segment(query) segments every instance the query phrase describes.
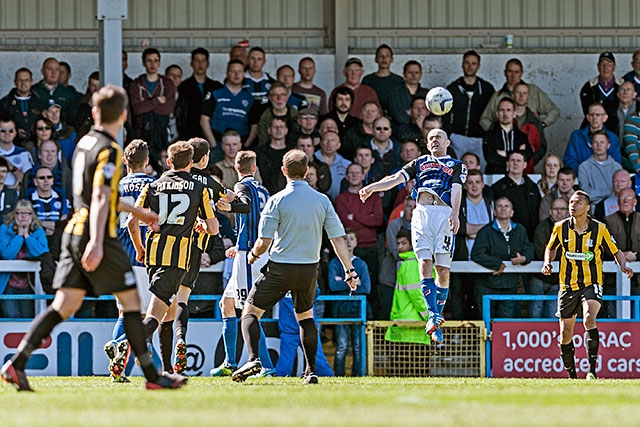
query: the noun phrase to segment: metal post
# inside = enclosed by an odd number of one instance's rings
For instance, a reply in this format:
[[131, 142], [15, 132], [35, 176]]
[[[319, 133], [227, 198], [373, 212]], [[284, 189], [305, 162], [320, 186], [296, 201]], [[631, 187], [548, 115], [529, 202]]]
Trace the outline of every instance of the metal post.
[[348, 33], [349, 27], [349, 3], [351, 2], [340, 0], [334, 0], [334, 31], [335, 51], [335, 62], [334, 66], [335, 78], [335, 87], [344, 81], [343, 70], [343, 66], [347, 59], [349, 54], [349, 37]]
[[[97, 0], [97, 19], [99, 22], [99, 63], [100, 85], [104, 86], [108, 84], [112, 84], [118, 86], [122, 86], [122, 79], [123, 75], [122, 64], [122, 21], [127, 19], [127, 0]], [[117, 138], [121, 146], [123, 143], [123, 132], [121, 131]]]

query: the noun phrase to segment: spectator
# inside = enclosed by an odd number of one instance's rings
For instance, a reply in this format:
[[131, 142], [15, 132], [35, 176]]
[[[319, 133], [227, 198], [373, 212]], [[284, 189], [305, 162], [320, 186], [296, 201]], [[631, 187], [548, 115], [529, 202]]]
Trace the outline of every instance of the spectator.
[[0, 99], [0, 111], [3, 110], [11, 116], [17, 128], [17, 133], [14, 142], [24, 148], [22, 142], [30, 138], [30, 132], [33, 125], [40, 113], [40, 100], [38, 95], [32, 90], [33, 80], [31, 71], [28, 68], [22, 67], [15, 72], [14, 82], [15, 86], [4, 98]]
[[[613, 132], [618, 133], [618, 121], [617, 112], [619, 101], [617, 95], [618, 90], [623, 81], [623, 78], [616, 78], [614, 74], [616, 67], [616, 63], [614, 55], [610, 52], [604, 52], [599, 55], [597, 66], [598, 75], [584, 84], [580, 91], [580, 100], [583, 112], [586, 116], [589, 112], [589, 108], [592, 104], [597, 103], [601, 104], [607, 115], [604, 121], [604, 127]], [[587, 121], [583, 120], [581, 127], [587, 126]]]
[[[635, 92], [640, 95], [640, 50], [636, 50], [633, 54], [631, 64], [632, 70], [623, 76], [624, 80], [629, 81], [633, 83], [635, 88]], [[638, 103], [640, 99], [636, 98], [637, 103], [636, 109], [640, 111], [640, 106]]]
[[158, 163], [160, 152], [168, 147], [168, 135], [167, 128], [170, 116], [174, 111], [176, 103], [176, 88], [173, 81], [168, 77], [159, 74], [161, 56], [159, 51], [154, 48], [146, 48], [142, 54], [142, 64], [146, 71], [129, 84], [128, 91], [132, 114], [133, 130], [133, 138], [141, 139], [147, 142], [149, 147], [150, 164], [152, 164], [158, 173], [162, 173]]
[[[408, 163], [422, 155], [418, 144], [412, 141], [407, 141], [401, 144], [400, 155], [403, 165]], [[394, 211], [393, 210], [388, 221], [391, 221], [394, 213], [404, 201], [407, 197], [411, 197], [411, 191], [415, 182], [414, 180], [398, 185], [393, 205]], [[376, 168], [379, 172], [381, 168], [377, 164]], [[384, 197], [386, 197], [387, 192], [385, 192], [385, 196], [383, 196], [383, 206], [384, 204]], [[365, 180], [366, 186], [370, 183]], [[384, 176], [381, 176], [375, 180], [378, 180]], [[394, 170], [395, 173], [398, 170]]]
[[[475, 239], [479, 230], [493, 220], [493, 200], [485, 194], [485, 185], [482, 174], [478, 169], [468, 170], [468, 175], [464, 187], [459, 216], [460, 220], [460, 227], [456, 237], [456, 244], [454, 249], [453, 260], [462, 261], [469, 261]], [[479, 313], [476, 313], [476, 307], [474, 295], [475, 284], [478, 279], [472, 274], [452, 272], [450, 282], [449, 308], [452, 320], [462, 320], [479, 318]]]
[[305, 57], [300, 60], [298, 70], [301, 80], [293, 84], [292, 91], [305, 97], [309, 106], [319, 112], [322, 116], [328, 113], [326, 92], [314, 84], [313, 80], [316, 73], [315, 61], [310, 57]]
[[21, 197], [28, 198], [35, 191], [36, 187], [34, 179], [36, 172], [39, 167], [47, 167], [53, 171], [53, 189], [67, 199], [72, 195], [71, 188], [71, 171], [65, 162], [58, 160], [60, 159], [59, 148], [58, 144], [54, 141], [49, 140], [41, 143], [38, 152], [38, 157], [34, 166], [28, 173], [24, 175], [21, 190]]
[[76, 145], [77, 137], [77, 133], [73, 127], [62, 121], [62, 113], [60, 105], [56, 104], [51, 104], [48, 108], [42, 111], [43, 117], [47, 118], [53, 125], [53, 137], [60, 147], [62, 156], [67, 163], [70, 164], [72, 160]]
[[321, 118], [323, 122], [326, 118], [330, 118], [334, 120], [338, 126], [338, 131], [342, 141], [348, 129], [359, 127], [360, 120], [353, 116], [351, 113], [354, 97], [354, 93], [348, 86], [340, 86], [333, 91], [331, 101], [335, 108]]
[[425, 99], [429, 89], [421, 86], [422, 74], [422, 67], [419, 61], [413, 60], [409, 60], [404, 64], [403, 69], [404, 84], [409, 93], [410, 97], [414, 99], [417, 98]]
[[373, 136], [370, 141], [370, 145], [373, 150], [373, 155], [377, 163], [382, 166], [384, 175], [390, 175], [393, 171], [397, 170], [404, 165], [400, 156], [401, 148], [399, 142], [391, 140], [391, 123], [388, 118], [383, 116], [375, 120], [373, 124]]
[[[618, 199], [621, 191], [626, 188], [634, 188], [628, 172], [621, 169], [614, 172], [612, 176], [612, 183], [613, 193], [608, 197], [596, 205], [594, 212], [594, 217], [600, 221], [604, 221], [605, 217], [619, 211]], [[634, 181], [637, 181], [637, 177], [634, 177]], [[638, 197], [636, 194], [636, 200]]]
[[248, 57], [247, 59], [248, 54], [246, 49], [249, 45], [248, 43], [245, 45], [237, 44], [232, 47], [229, 52], [229, 61], [235, 60], [239, 60], [243, 65], [245, 68], [248, 61]]
[[319, 133], [321, 137], [328, 131], [331, 131], [339, 135], [339, 131], [338, 126], [336, 121], [330, 118], [326, 117], [320, 121], [319, 128]]
[[[448, 134], [454, 133], [460, 135], [476, 138], [481, 138], [485, 132], [480, 125], [480, 118], [495, 91], [492, 84], [476, 75], [480, 67], [480, 56], [475, 50], [469, 50], [463, 54], [462, 67], [463, 75], [446, 87], [453, 96], [453, 108], [444, 118], [444, 126]], [[493, 114], [489, 120], [493, 121]]]
[[[191, 51], [191, 58], [190, 65], [193, 71], [192, 76], [183, 81], [178, 88], [178, 98], [176, 103], [175, 112], [177, 128], [181, 139], [186, 140], [195, 137], [201, 137], [205, 136], [200, 125], [201, 113], [206, 98], [212, 99], [212, 93], [217, 90], [224, 88], [221, 83], [208, 77], [207, 72], [210, 65], [209, 56], [209, 51], [201, 46]], [[238, 87], [240, 83], [235, 83]], [[242, 77], [242, 70], [240, 74]]]
[[373, 88], [376, 93], [384, 115], [388, 117], [395, 126], [409, 122], [409, 117], [407, 113], [411, 102], [411, 96], [404, 83], [404, 79], [400, 76], [391, 72], [390, 68], [393, 61], [393, 52], [390, 46], [386, 44], [381, 44], [376, 50], [375, 61], [378, 66], [378, 70], [364, 77], [362, 83]]
[[128, 87], [133, 80], [131, 77], [126, 74], [126, 71], [128, 67], [128, 54], [123, 48], [121, 55], [121, 59], [123, 74], [123, 87], [128, 93]]
[[5, 158], [0, 156], [0, 223], [4, 223], [6, 216], [13, 211], [18, 201], [18, 192], [14, 189], [7, 187], [5, 184], [9, 171], [12, 166]]
[[[329, 286], [333, 294], [342, 295], [368, 295], [371, 290], [371, 281], [369, 275], [369, 270], [366, 262], [353, 253], [358, 244], [358, 233], [355, 229], [346, 228], [346, 234], [345, 238], [350, 257], [356, 272], [361, 279], [360, 286], [352, 293], [346, 283], [344, 269], [336, 256], [329, 263]], [[350, 342], [353, 354], [351, 372], [351, 376], [363, 376], [367, 373], [361, 371], [362, 342], [361, 333], [364, 326], [360, 325], [337, 324], [335, 328], [336, 351], [334, 363], [335, 376], [345, 376], [345, 363]], [[358, 318], [360, 313], [360, 302], [337, 301], [332, 303], [333, 316], [337, 318]]]
[[376, 319], [384, 319], [381, 309], [378, 290], [377, 290], [379, 270], [379, 264], [377, 246], [377, 228], [384, 224], [381, 197], [370, 197], [364, 202], [360, 201], [359, 191], [363, 186], [363, 168], [357, 164], [351, 164], [347, 169], [346, 174], [349, 185], [348, 189], [335, 198], [336, 211], [345, 228], [351, 228], [357, 231], [358, 242], [355, 254], [365, 261], [369, 269], [371, 281], [371, 294], [369, 299]]
[[298, 116], [296, 124], [290, 129], [287, 137], [290, 145], [294, 146], [299, 136], [309, 136], [312, 140], [313, 147], [319, 146], [320, 136], [317, 125], [318, 123], [318, 112], [311, 108], [306, 107], [298, 111]]
[[[390, 320], [399, 320], [428, 321], [429, 313], [420, 285], [419, 263], [412, 247], [411, 240], [411, 233], [405, 229], [401, 229], [396, 236], [396, 242], [400, 252], [401, 262], [397, 270], [396, 281], [393, 298]], [[421, 331], [417, 334], [415, 328], [405, 327], [393, 325], [387, 329], [384, 340], [395, 342], [415, 342], [419, 344], [429, 344], [431, 340]]]
[[23, 176], [33, 167], [33, 159], [31, 153], [21, 148], [15, 146], [13, 142], [16, 132], [16, 127], [14, 121], [8, 116], [0, 117], [0, 156], [3, 156], [10, 163], [9, 172], [4, 183], [7, 187], [19, 190]]
[[257, 161], [257, 165], [262, 172], [262, 183], [272, 195], [285, 188], [286, 184], [286, 180], [281, 170], [282, 162], [283, 157], [290, 148], [286, 143], [286, 136], [288, 131], [285, 120], [279, 117], [274, 117], [268, 130], [270, 136], [270, 140], [267, 144], [259, 146], [256, 151]]
[[74, 100], [75, 105], [78, 105], [80, 99], [82, 98], [83, 94], [79, 91], [72, 85], [69, 84], [69, 81], [72, 75], [71, 68], [68, 62], [63, 61], [59, 62], [59, 66], [60, 64], [58, 83], [67, 88], [71, 91], [74, 96]]
[[258, 145], [264, 145], [268, 143], [270, 139], [268, 129], [272, 119], [277, 117], [284, 121], [288, 131], [292, 130], [297, 122], [298, 112], [294, 107], [287, 105], [288, 93], [287, 89], [281, 82], [274, 82], [268, 92], [269, 103], [264, 110], [261, 105], [255, 104], [250, 113], [251, 133], [245, 145], [249, 146], [253, 144], [252, 135], [256, 135], [258, 139]]
[[[481, 314], [483, 310], [482, 297], [488, 294], [514, 295], [518, 293], [519, 274], [504, 273], [506, 266], [505, 261], [510, 261], [514, 265], [526, 265], [533, 259], [533, 247], [527, 236], [527, 232], [522, 225], [513, 221], [514, 211], [512, 202], [506, 197], [498, 197], [495, 202], [494, 213], [495, 218], [492, 223], [485, 226], [478, 231], [471, 254], [471, 260], [492, 271], [492, 273], [479, 275], [475, 290], [476, 303]], [[511, 300], [493, 302], [491, 309], [491, 318], [515, 318], [520, 317], [520, 309], [518, 301]]]
[[527, 135], [529, 144], [532, 150], [532, 156], [529, 160], [524, 173], [530, 174], [534, 173], [534, 166], [537, 165], [547, 152], [547, 143], [544, 132], [544, 128], [534, 112], [528, 106], [529, 98], [529, 85], [523, 82], [521, 82], [515, 85], [513, 92], [513, 98], [515, 105], [515, 116], [517, 125], [520, 130]]
[[246, 71], [244, 76], [244, 80], [241, 88], [253, 96], [256, 104], [266, 104], [269, 99], [267, 98], [268, 92], [275, 80], [265, 72], [264, 73], [263, 68], [266, 63], [266, 54], [264, 49], [260, 47], [252, 47], [249, 51], [246, 62]]
[[506, 197], [512, 202], [513, 217], [513, 221], [523, 225], [526, 231], [530, 241], [532, 241], [535, 228], [539, 222], [538, 210], [541, 202], [540, 194], [537, 186], [524, 172], [524, 168], [526, 164], [524, 154], [517, 151], [509, 152], [508, 159], [508, 172], [503, 178], [493, 184], [492, 189], [496, 200], [501, 197]]
[[[536, 228], [534, 235], [534, 260], [544, 260], [544, 253], [555, 223], [568, 218], [569, 214], [567, 201], [562, 198], [553, 200], [549, 213]], [[559, 278], [557, 273], [547, 276], [537, 273], [530, 276], [527, 289], [527, 293], [533, 295], [557, 295], [559, 290]], [[557, 310], [557, 300], [549, 301], [534, 300], [528, 302], [529, 316], [533, 318], [554, 318]], [[554, 260], [558, 261], [561, 255], [557, 254]]]
[[597, 131], [592, 134], [591, 146], [593, 153], [585, 162], [581, 163], [579, 167], [580, 187], [589, 194], [593, 206], [606, 198], [613, 192], [613, 188], [610, 179], [614, 172], [620, 169], [621, 165], [615, 161], [606, 153], [610, 145], [608, 137], [604, 130]]
[[337, 132], [328, 131], [321, 135], [320, 150], [315, 152], [315, 157], [329, 166], [331, 173], [331, 186], [327, 193], [333, 201], [340, 193], [340, 181], [345, 177], [347, 168], [352, 163], [337, 153], [341, 145], [339, 136]]
[[[346, 61], [343, 73], [346, 78], [346, 82], [337, 87], [345, 86], [351, 89], [354, 93], [354, 98], [351, 110], [351, 114], [357, 118], [362, 119], [362, 109], [365, 103], [370, 101], [376, 104], [379, 110], [382, 111], [382, 109], [375, 90], [369, 86], [361, 83], [361, 79], [364, 73], [364, 68], [362, 62], [359, 58], [350, 58]], [[331, 102], [333, 95], [337, 88], [334, 88], [330, 96], [329, 111], [333, 110], [336, 106]]]
[[[6, 260], [12, 260], [35, 259], [48, 252], [47, 242], [44, 230], [40, 222], [35, 216], [32, 208], [28, 201], [21, 200], [17, 202], [15, 210], [9, 213], [5, 221], [0, 227], [0, 258]], [[28, 273], [2, 273], [0, 275], [0, 292], [5, 295], [33, 295], [34, 291]], [[29, 300], [2, 300], [0, 304], [4, 317], [15, 318], [34, 318], [34, 302]]]
[[42, 111], [49, 107], [52, 103], [60, 105], [63, 111], [63, 121], [67, 122], [75, 116], [76, 104], [75, 96], [70, 89], [59, 83], [60, 66], [58, 61], [54, 57], [49, 57], [44, 60], [41, 71], [44, 78], [31, 88], [39, 97], [40, 106], [39, 110]]
[[493, 127], [486, 132], [483, 142], [483, 153], [486, 163], [485, 172], [488, 174], [504, 174], [507, 170], [507, 154], [513, 151], [519, 151], [523, 153], [527, 162], [531, 157], [532, 149], [528, 141], [527, 135], [518, 129], [515, 122], [515, 102], [510, 98], [504, 98], [497, 104], [496, 116], [498, 120], [494, 123]]
[[[354, 158], [354, 163], [360, 164], [363, 168], [364, 178], [363, 183], [366, 185], [378, 181], [384, 177], [382, 167], [376, 160], [373, 154], [373, 148], [369, 145], [364, 145], [356, 148], [356, 154]], [[348, 187], [347, 179], [343, 177], [340, 188], [340, 192], [345, 191]]]
[[481, 170], [481, 162], [480, 157], [476, 154], [472, 152], [465, 152], [460, 158], [466, 165], [468, 170], [477, 169], [477, 170]]
[[553, 200], [560, 198], [562, 198], [569, 203], [569, 199], [577, 188], [575, 184], [576, 178], [575, 171], [569, 167], [566, 166], [559, 169], [556, 184], [552, 186], [548, 193], [542, 198], [538, 212], [539, 218], [545, 218], [549, 213]]
[[48, 119], [43, 116], [39, 116], [34, 123], [30, 132], [30, 139], [22, 143], [22, 148], [31, 153], [33, 157], [35, 157], [42, 141], [54, 140], [54, 124]]
[[254, 103], [253, 97], [242, 89], [243, 75], [244, 71], [243, 64], [238, 60], [233, 60], [227, 63], [225, 85], [205, 94], [200, 120], [200, 124], [202, 131], [213, 150], [218, 146], [217, 142], [228, 129], [232, 129], [239, 134], [241, 140], [246, 141], [250, 134], [249, 119], [249, 114]]
[[381, 111], [378, 105], [374, 102], [365, 102], [361, 108], [361, 116], [362, 118], [359, 126], [348, 129], [345, 133], [344, 140], [343, 139], [344, 145], [340, 152], [344, 157], [351, 161], [352, 161], [356, 148], [362, 145], [368, 145], [374, 133], [374, 124], [375, 120], [381, 117]]
[[549, 193], [552, 187], [556, 184], [558, 176], [558, 172], [562, 166], [562, 161], [557, 155], [553, 154], [549, 154], [544, 158], [543, 163], [541, 178], [537, 183], [542, 197]]
[[70, 210], [70, 204], [64, 193], [58, 193], [53, 189], [54, 177], [53, 171], [48, 166], [39, 166], [36, 171], [34, 178], [35, 190], [28, 198], [35, 212], [37, 217], [45, 231], [49, 250], [51, 254], [56, 261], [60, 259], [61, 242], [62, 234], [68, 218]]
[[412, 141], [419, 144], [422, 142], [422, 124], [426, 117], [430, 114], [426, 106], [425, 98], [416, 97], [411, 100], [411, 106], [409, 112], [411, 122], [398, 125], [393, 130], [393, 138], [401, 143]]
[[71, 124], [77, 132], [77, 141], [89, 131], [94, 123], [92, 112], [93, 103], [92, 100], [93, 93], [97, 92], [100, 87], [99, 71], [94, 71], [89, 75], [86, 93], [80, 98], [76, 114]]
[[[503, 98], [512, 96], [512, 92], [516, 84], [522, 82], [522, 76], [524, 72], [522, 62], [516, 58], [512, 58], [507, 61], [504, 73], [506, 78], [506, 81], [502, 88], [492, 95], [480, 119], [480, 124], [485, 131], [489, 130], [493, 123], [494, 111], [496, 111], [498, 102]], [[550, 99], [548, 95], [544, 92], [536, 85], [529, 83], [530, 94], [529, 107], [538, 117], [541, 121], [543, 127], [547, 127], [556, 122], [560, 114], [560, 110], [556, 104]]]
[[[604, 130], [609, 138], [610, 146], [608, 153], [616, 162], [621, 163], [621, 154], [618, 136], [613, 132], [607, 129], [604, 129], [603, 125], [607, 118], [607, 114], [603, 106], [599, 103], [593, 103], [589, 108], [586, 118], [589, 126], [573, 131], [570, 136], [563, 158], [564, 166], [572, 168], [577, 174], [579, 165], [586, 160], [593, 154], [591, 148], [591, 137], [595, 131]], [[632, 163], [634, 161], [631, 155], [629, 157]]]
[[328, 165], [320, 160], [314, 155], [315, 153], [313, 141], [309, 135], [300, 135], [297, 139], [295, 147], [296, 148], [304, 152], [307, 156], [308, 162], [308, 166], [313, 166], [315, 173], [315, 183], [311, 186], [320, 192], [325, 193], [331, 188], [332, 180], [331, 171]]
[[292, 89], [294, 82], [295, 76], [295, 72], [293, 68], [289, 65], [285, 64], [277, 69], [276, 75], [277, 81], [283, 84], [288, 91], [287, 105], [291, 106], [298, 111], [309, 106], [305, 96], [295, 93]]
[[[627, 116], [632, 116], [637, 115], [636, 102], [637, 93], [636, 93], [635, 88], [632, 82], [625, 81], [620, 86], [617, 93], [617, 96], [619, 103], [617, 111], [618, 125], [616, 132], [621, 142], [624, 140], [624, 127]], [[623, 164], [626, 170], [634, 171], [632, 166], [628, 160], [625, 153], [623, 152]]]
[[[229, 129], [221, 136], [221, 142], [222, 150], [224, 154], [224, 158], [215, 164], [221, 170], [222, 174], [221, 180], [226, 188], [234, 188], [235, 183], [239, 180], [237, 171], [235, 169], [235, 158], [238, 152], [242, 150], [242, 144], [240, 134], [233, 129]], [[263, 182], [257, 167], [254, 176], [257, 181]]]

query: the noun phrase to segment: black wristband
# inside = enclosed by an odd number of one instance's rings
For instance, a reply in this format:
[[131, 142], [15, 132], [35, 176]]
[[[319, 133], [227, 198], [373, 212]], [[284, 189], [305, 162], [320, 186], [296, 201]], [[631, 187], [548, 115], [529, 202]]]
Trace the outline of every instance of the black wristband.
[[345, 274], [349, 274], [353, 272], [355, 272], [355, 268], [351, 268], [347, 270], [345, 270]]
[[251, 250], [250, 253], [251, 256], [257, 259], [260, 257], [256, 255], [253, 253], [253, 250]]

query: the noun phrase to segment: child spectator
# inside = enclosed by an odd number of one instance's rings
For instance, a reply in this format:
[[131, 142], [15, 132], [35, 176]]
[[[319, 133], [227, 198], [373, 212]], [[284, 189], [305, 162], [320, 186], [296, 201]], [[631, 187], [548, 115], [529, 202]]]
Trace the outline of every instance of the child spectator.
[[[334, 366], [335, 376], [345, 376], [345, 363], [350, 337], [353, 351], [353, 364], [351, 372], [351, 376], [362, 376], [366, 373], [361, 371], [361, 331], [362, 325], [347, 325], [341, 324], [335, 326], [335, 332], [337, 345]], [[356, 230], [352, 229], [346, 229], [346, 243], [355, 269], [361, 281], [360, 286], [352, 294], [359, 295], [368, 295], [372, 289], [367, 264], [361, 259], [354, 255], [354, 250], [359, 242]], [[336, 256], [329, 263], [329, 287], [333, 294], [346, 295], [350, 294], [350, 289], [345, 280], [345, 272], [339, 260]], [[351, 318], [358, 317], [360, 306], [359, 302], [340, 301], [332, 303], [333, 316], [339, 318]]]
[[[411, 244], [411, 232], [403, 227], [397, 234], [396, 239], [400, 259], [396, 277], [396, 284], [390, 318], [392, 320], [402, 320], [427, 321], [429, 313], [422, 292], [420, 284], [419, 264]], [[416, 333], [416, 328], [411, 327], [393, 326], [388, 328], [384, 338], [388, 341], [405, 343], [410, 342], [422, 344], [430, 344], [430, 338], [420, 329], [420, 333]]]

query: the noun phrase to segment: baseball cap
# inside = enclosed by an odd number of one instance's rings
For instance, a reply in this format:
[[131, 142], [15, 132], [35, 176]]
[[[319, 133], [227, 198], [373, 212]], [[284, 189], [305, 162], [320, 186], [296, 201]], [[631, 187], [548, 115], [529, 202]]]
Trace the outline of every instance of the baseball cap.
[[306, 115], [313, 115], [317, 117], [318, 117], [318, 111], [312, 108], [307, 107], [302, 109], [298, 112], [299, 116]]
[[612, 52], [604, 52], [600, 54], [598, 62], [599, 62], [604, 59], [606, 59], [614, 63], [614, 64], [616, 63], [615, 58]]
[[49, 99], [48, 104], [49, 105], [45, 108], [48, 109], [49, 109], [53, 107], [57, 107], [61, 109], [62, 109], [61, 105], [58, 103], [53, 99]]
[[350, 58], [346, 61], [345, 66], [345, 68], [352, 64], [356, 64], [360, 66], [361, 67], [363, 67], [363, 65], [362, 61], [358, 58], [354, 57], [355, 58]]

